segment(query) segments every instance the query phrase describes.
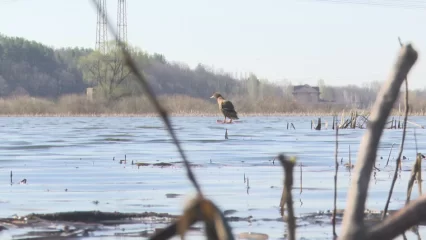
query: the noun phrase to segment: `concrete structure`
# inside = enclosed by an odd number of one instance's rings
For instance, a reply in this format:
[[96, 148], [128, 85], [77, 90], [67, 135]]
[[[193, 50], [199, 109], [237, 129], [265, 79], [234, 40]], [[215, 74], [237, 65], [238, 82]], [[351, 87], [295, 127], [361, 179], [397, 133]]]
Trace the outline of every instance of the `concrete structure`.
[[313, 87], [309, 85], [305, 84], [306, 85], [297, 85], [293, 87], [293, 95], [295, 98], [297, 102], [304, 103], [317, 103], [321, 102], [320, 97], [320, 92], [319, 87]]
[[86, 88], [86, 95], [87, 99], [91, 101], [92, 99], [93, 101], [93, 90], [95, 89], [91, 88]]

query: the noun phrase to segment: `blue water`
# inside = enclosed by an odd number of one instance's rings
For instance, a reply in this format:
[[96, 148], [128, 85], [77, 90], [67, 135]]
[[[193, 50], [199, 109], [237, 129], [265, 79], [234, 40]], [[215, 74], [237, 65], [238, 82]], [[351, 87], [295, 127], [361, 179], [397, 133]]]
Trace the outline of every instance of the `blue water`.
[[[2, 134], [0, 145], [0, 217], [8, 217], [14, 214], [45, 213], [80, 210], [93, 210], [131, 212], [155, 211], [180, 215], [187, 199], [194, 193], [181, 163], [171, 167], [138, 167], [130, 164], [131, 160], [144, 163], [176, 162], [181, 160], [161, 120], [157, 118], [122, 118], [118, 117], [104, 118], [53, 118], [41, 117], [37, 118], [0, 118], [0, 130]], [[173, 117], [172, 122], [188, 158], [194, 164], [198, 164], [193, 169], [205, 195], [213, 200], [223, 210], [236, 210], [235, 216], [245, 217], [250, 216], [256, 219], [280, 217], [278, 209], [282, 189], [283, 171], [278, 162], [273, 160], [279, 152], [296, 157], [302, 166], [302, 185], [300, 181], [300, 166], [295, 167], [294, 197], [296, 214], [311, 213], [320, 210], [332, 209], [335, 141], [335, 133], [331, 128], [331, 117], [322, 118], [329, 122], [328, 128], [318, 131], [310, 129], [310, 121], [318, 117], [243, 117], [240, 123], [230, 124], [216, 123], [216, 117]], [[392, 129], [384, 131], [378, 152], [377, 167], [381, 169], [371, 181], [367, 208], [382, 210], [386, 199], [403, 130]], [[403, 171], [395, 186], [390, 208], [397, 209], [404, 205], [408, 176], [415, 156], [414, 125], [409, 125], [403, 155], [407, 157], [403, 162]], [[339, 133], [339, 161], [348, 162], [350, 145], [352, 162], [355, 163], [363, 129], [341, 129]], [[259, 222], [254, 223], [239, 222], [231, 223], [235, 234], [246, 231], [268, 233], [271, 239], [281, 238], [285, 230], [283, 223]], [[337, 208], [344, 208], [347, 190], [350, 185], [350, 172], [341, 165], [339, 172]], [[326, 227], [322, 233], [320, 229], [298, 231], [298, 237], [311, 236], [330, 238], [331, 227]], [[416, 128], [417, 144], [420, 152], [424, 150], [426, 139], [426, 129]], [[409, 117], [409, 121], [426, 125], [426, 117]], [[389, 166], [384, 168], [392, 143], [394, 143]], [[166, 198], [167, 193], [182, 194], [176, 198]], [[414, 186], [412, 200], [418, 196], [417, 186]], [[287, 129], [287, 122], [293, 123], [296, 129]], [[126, 154], [128, 164], [119, 164]], [[11, 170], [13, 174], [13, 185], [9, 184]], [[249, 190], [243, 178], [249, 178]], [[28, 184], [18, 184], [24, 177]], [[224, 138], [226, 128], [230, 139]]]

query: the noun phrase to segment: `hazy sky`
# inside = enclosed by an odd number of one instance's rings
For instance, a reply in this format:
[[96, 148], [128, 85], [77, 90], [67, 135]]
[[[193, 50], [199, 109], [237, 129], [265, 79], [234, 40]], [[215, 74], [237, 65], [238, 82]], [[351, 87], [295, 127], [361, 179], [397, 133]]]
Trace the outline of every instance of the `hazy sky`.
[[[135, 45], [151, 53], [157, 52], [165, 55], [168, 60], [183, 62], [193, 67], [199, 62], [234, 73], [252, 71], [260, 77], [274, 81], [288, 78], [294, 84], [304, 83], [315, 84], [321, 77], [327, 84], [338, 85], [355, 84], [386, 79], [399, 51], [398, 35], [405, 41], [411, 41], [420, 54], [419, 58], [409, 77], [410, 88], [422, 88], [426, 86], [426, 39], [426, 32], [424, 26], [426, 22], [426, 1], [415, 0], [254, 0], [127, 0], [128, 24], [128, 39], [130, 44]], [[96, 12], [90, 0], [0, 0], [0, 34], [23, 37], [56, 47], [72, 46], [95, 47]], [[108, 13], [115, 24], [117, 5], [117, 0], [107, 0]], [[353, 2], [370, 2], [370, 4], [350, 4]], [[376, 1], [379, 6], [370, 5]]]

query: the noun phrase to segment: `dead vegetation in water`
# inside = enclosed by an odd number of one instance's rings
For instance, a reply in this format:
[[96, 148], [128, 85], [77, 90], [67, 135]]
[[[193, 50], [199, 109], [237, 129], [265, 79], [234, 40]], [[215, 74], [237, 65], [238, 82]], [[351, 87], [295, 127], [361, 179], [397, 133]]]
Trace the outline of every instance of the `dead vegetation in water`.
[[[183, 161], [167, 162], [159, 162], [153, 163], [143, 162], [133, 161], [132, 159], [131, 165], [134, 165], [138, 167], [138, 168], [143, 167], [147, 167], [149, 166], [154, 167], [158, 167], [162, 168], [167, 167], [172, 167], [181, 166], [185, 163]], [[198, 164], [194, 164], [190, 163], [188, 164], [192, 167], [199, 167], [202, 165]]]

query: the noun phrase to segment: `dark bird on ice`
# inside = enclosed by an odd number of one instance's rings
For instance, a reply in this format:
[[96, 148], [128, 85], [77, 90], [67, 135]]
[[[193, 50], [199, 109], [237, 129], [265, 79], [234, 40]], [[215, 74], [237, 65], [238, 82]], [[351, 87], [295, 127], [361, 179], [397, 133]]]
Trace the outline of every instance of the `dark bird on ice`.
[[226, 101], [220, 93], [216, 92], [209, 98], [216, 98], [217, 102], [219, 106], [219, 110], [222, 112], [225, 117], [223, 123], [226, 123], [226, 118], [229, 118], [231, 124], [233, 119], [239, 119], [237, 115], [237, 113], [234, 108], [234, 106], [231, 101], [227, 100]]

